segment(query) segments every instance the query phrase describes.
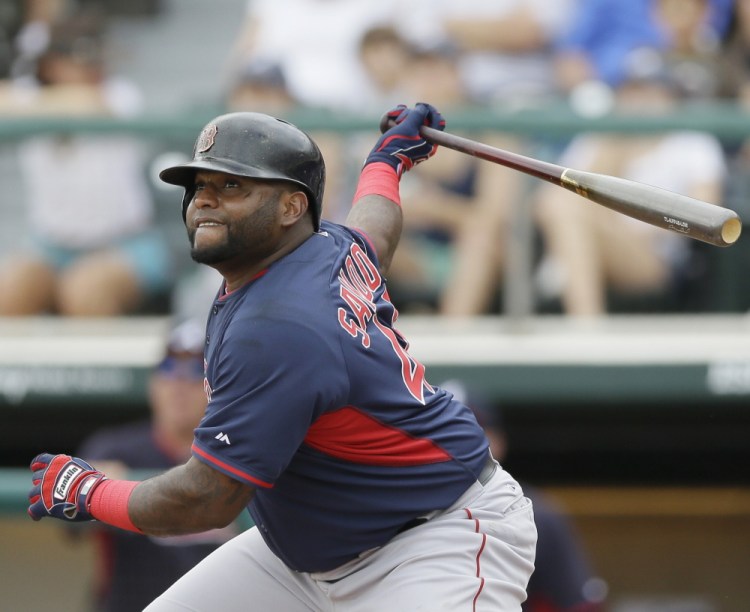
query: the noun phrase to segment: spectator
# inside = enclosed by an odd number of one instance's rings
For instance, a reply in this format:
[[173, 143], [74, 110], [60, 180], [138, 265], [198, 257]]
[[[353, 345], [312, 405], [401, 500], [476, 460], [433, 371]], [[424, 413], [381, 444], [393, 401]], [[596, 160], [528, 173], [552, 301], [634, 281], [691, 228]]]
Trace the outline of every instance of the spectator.
[[[433, 167], [416, 168], [403, 183], [403, 204], [412, 213], [407, 216], [399, 250], [394, 257], [389, 280], [394, 301], [401, 310], [435, 313], [452, 316], [470, 316], [495, 312], [503, 307], [499, 302], [510, 265], [516, 265], [518, 252], [510, 246], [516, 216], [528, 197], [527, 181], [520, 173], [450, 150], [444, 150]], [[431, 47], [413, 46], [408, 65], [404, 72], [407, 76], [404, 89], [407, 99], [432, 99], [448, 112], [470, 113], [474, 109], [486, 111], [487, 107], [475, 103], [468, 97], [459, 64], [460, 51], [448, 43]], [[477, 136], [482, 142], [513, 151], [523, 150], [528, 144], [511, 135], [488, 130]]]
[[49, 40], [51, 24], [62, 15], [66, 6], [65, 0], [5, 0], [0, 15], [0, 78], [5, 79], [24, 75], [36, 58], [45, 48]]
[[[563, 312], [576, 316], [601, 316], [609, 311], [608, 298], [613, 292], [625, 297], [657, 297], [662, 299], [677, 296], [691, 276], [693, 247], [688, 239], [597, 206], [592, 206], [573, 193], [545, 184], [538, 190], [537, 217], [549, 257], [541, 264], [542, 277], [557, 279], [548, 286], [560, 284]], [[656, 186], [701, 200], [721, 205], [726, 171], [724, 155], [720, 142], [710, 134], [686, 130], [637, 134], [584, 134], [574, 138], [559, 160], [561, 166], [610, 175]], [[670, 70], [662, 54], [655, 50], [639, 49], [628, 57], [622, 72], [624, 76], [615, 93], [616, 111], [644, 116], [651, 113], [668, 113], [678, 104], [685, 89], [681, 88], [680, 73]]]
[[735, 0], [735, 9], [733, 17], [732, 27], [727, 36], [723, 41], [721, 70], [722, 84], [721, 94], [726, 98], [737, 101], [744, 108], [750, 108], [750, 0]]
[[411, 30], [403, 32], [407, 37], [424, 45], [441, 40], [448, 41], [460, 51], [459, 68], [470, 99], [477, 103], [506, 106], [534, 106], [557, 94], [554, 76], [552, 56], [553, 43], [567, 25], [574, 0], [505, 0], [490, 2], [483, 0], [466, 0], [460, 3], [449, 0], [424, 0], [420, 5], [424, 19], [410, 21]]
[[[134, 312], [167, 291], [170, 285], [170, 252], [154, 217], [153, 203], [145, 175], [145, 153], [139, 141], [126, 135], [60, 134], [31, 136], [17, 146], [21, 177], [25, 186], [30, 243], [23, 252], [7, 253], [0, 267], [0, 315], [28, 315], [54, 313], [70, 316], [113, 316]], [[92, 116], [117, 117], [129, 116], [139, 110], [139, 94], [129, 83], [106, 74], [102, 34], [99, 22], [79, 16], [54, 26], [49, 46], [39, 59], [33, 87], [11, 83], [0, 91], [0, 112], [14, 116], [88, 117]]]
[[[434, 311], [451, 316], [469, 316], [498, 311], [508, 312], [523, 309], [524, 293], [512, 285], [522, 269], [531, 268], [534, 247], [532, 229], [525, 206], [528, 182], [521, 174], [445, 151], [445, 166], [427, 169], [412, 176], [435, 186], [429, 197], [408, 204], [420, 207], [420, 215], [412, 215], [409, 220], [419, 224], [424, 218], [432, 227], [422, 228], [420, 261], [410, 257], [410, 249], [404, 248], [396, 255], [411, 266], [404, 276], [416, 279], [407, 285], [417, 303], [426, 302], [436, 293]], [[508, 0], [493, 3], [477, 0], [461, 3], [431, 0], [414, 5], [423, 18], [410, 21], [400, 28], [402, 35], [421, 49], [452, 49], [451, 59], [423, 53], [415, 59], [414, 68], [418, 73], [411, 91], [411, 99], [449, 99], [448, 103], [440, 101], [442, 108], [452, 108], [456, 113], [532, 107], [550, 102], [557, 95], [552, 64], [552, 43], [567, 21], [569, 1], [555, 2]], [[492, 146], [534, 156], [539, 142], [490, 129], [473, 135]], [[423, 276], [415, 264], [430, 272], [426, 289]]]
[[[592, 571], [586, 550], [575, 528], [561, 508], [539, 489], [522, 482], [523, 489], [533, 501], [535, 521], [538, 533], [537, 552], [535, 567], [527, 588], [528, 596], [522, 607], [523, 612], [602, 612], [607, 589], [606, 583]], [[502, 465], [507, 456], [508, 444], [501, 411], [480, 392], [470, 388], [461, 380], [449, 380], [440, 385], [473, 410], [489, 441], [492, 454]]]
[[402, 103], [405, 99], [404, 83], [402, 71], [409, 60], [410, 48], [409, 44], [394, 25], [378, 25], [371, 28], [364, 33], [360, 41], [358, 53], [360, 62], [371, 85], [372, 99], [371, 106], [375, 108], [382, 108]]
[[[130, 470], [164, 471], [189, 459], [194, 430], [204, 413], [207, 401], [203, 385], [203, 347], [205, 340], [204, 324], [188, 320], [171, 331], [164, 357], [150, 375], [148, 393], [151, 414], [149, 420], [98, 431], [84, 441], [79, 451], [81, 456], [106, 468], [115, 478], [124, 476]], [[139, 612], [176, 580], [211, 552], [238, 532], [237, 526], [196, 535], [164, 538], [148, 538], [98, 523], [91, 527], [95, 534], [99, 560], [94, 595], [96, 612]]]
[[[395, 0], [359, 0], [355, 3], [345, 0], [292, 0], [282, 3], [271, 0], [248, 0], [244, 24], [227, 60], [227, 80], [231, 83], [249, 66], [277, 66], [283, 75], [288, 94], [295, 105], [277, 117], [287, 118], [296, 111], [341, 111], [359, 115], [368, 112], [381, 112], [383, 107], [378, 101], [379, 97], [360, 60], [359, 53], [362, 37], [373, 27], [389, 24], [394, 15]], [[359, 171], [359, 167], [350, 167], [351, 145], [337, 130], [309, 130], [326, 158], [327, 183], [322, 217], [341, 222], [349, 209], [351, 191]]]
[[638, 47], [648, 47], [672, 54], [677, 58], [714, 56], [719, 48], [719, 43], [729, 27], [734, 0], [631, 0], [625, 3], [615, 0], [578, 0], [569, 28], [557, 41], [555, 56], [557, 78], [560, 88], [567, 92], [574, 92], [576, 88], [598, 81], [609, 87], [617, 87], [624, 77], [623, 68], [627, 56]]
[[[405, 225], [399, 248], [392, 263], [389, 280], [394, 301], [400, 309], [425, 311], [447, 314], [480, 314], [493, 308], [502, 276], [504, 261], [503, 240], [512, 200], [517, 195], [522, 181], [516, 174], [451, 150], [443, 150], [434, 168], [416, 168], [403, 183], [403, 205], [411, 213], [405, 216]], [[446, 112], [467, 110], [470, 104], [457, 62], [457, 50], [448, 44], [427, 48], [413, 48], [405, 73], [407, 99], [432, 99]], [[508, 146], [508, 140], [493, 134], [483, 134], [482, 139], [490, 143]]]
[[278, 64], [261, 59], [250, 60], [234, 75], [226, 99], [227, 111], [252, 111], [270, 113], [276, 115], [283, 115], [296, 107], [296, 103], [289, 91], [282, 68]]
[[395, 4], [392, 0], [360, 0], [354, 3], [347, 0], [288, 0], [282, 4], [275, 0], [249, 0], [247, 7], [247, 18], [240, 36], [236, 42], [229, 64], [232, 74], [249, 60], [260, 60], [278, 64], [284, 72], [291, 95], [302, 107], [359, 112], [369, 105], [370, 88], [363, 69], [358, 59], [358, 51], [362, 35], [373, 26], [390, 22]]

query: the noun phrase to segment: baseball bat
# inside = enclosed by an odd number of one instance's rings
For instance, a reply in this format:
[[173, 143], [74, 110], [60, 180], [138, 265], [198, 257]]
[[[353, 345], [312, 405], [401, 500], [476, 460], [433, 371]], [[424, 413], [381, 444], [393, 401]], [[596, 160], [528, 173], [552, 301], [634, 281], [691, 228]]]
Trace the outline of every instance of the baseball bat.
[[[736, 242], [742, 230], [742, 223], [737, 213], [730, 209], [642, 183], [608, 175], [576, 170], [508, 151], [429, 127], [424, 125], [420, 130], [421, 135], [429, 142], [516, 170], [562, 187], [598, 204], [620, 213], [658, 227], [717, 246], [726, 247]], [[382, 133], [395, 123], [385, 114], [379, 124]]]

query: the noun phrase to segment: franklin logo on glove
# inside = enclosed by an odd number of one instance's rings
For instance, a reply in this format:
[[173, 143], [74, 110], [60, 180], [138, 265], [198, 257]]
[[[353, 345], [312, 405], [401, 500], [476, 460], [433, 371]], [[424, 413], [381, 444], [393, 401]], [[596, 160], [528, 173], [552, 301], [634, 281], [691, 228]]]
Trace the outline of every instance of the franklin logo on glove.
[[76, 477], [81, 474], [84, 470], [76, 464], [71, 462], [70, 464], [63, 469], [57, 479], [54, 490], [54, 497], [62, 501], [66, 500], [69, 487]]

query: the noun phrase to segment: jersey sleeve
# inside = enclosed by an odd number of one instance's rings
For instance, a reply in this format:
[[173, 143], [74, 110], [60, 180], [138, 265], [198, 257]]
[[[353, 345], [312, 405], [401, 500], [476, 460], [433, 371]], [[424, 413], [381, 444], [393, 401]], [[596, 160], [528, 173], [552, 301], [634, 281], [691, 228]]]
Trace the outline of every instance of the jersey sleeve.
[[233, 323], [227, 331], [214, 364], [209, 365], [210, 397], [205, 416], [194, 433], [193, 456], [230, 476], [253, 486], [270, 488], [284, 470], [299, 447], [313, 421], [328, 408], [342, 403], [348, 392], [348, 384], [343, 360], [336, 336], [316, 327], [314, 315], [303, 321], [286, 318], [278, 311], [261, 320], [240, 320]]

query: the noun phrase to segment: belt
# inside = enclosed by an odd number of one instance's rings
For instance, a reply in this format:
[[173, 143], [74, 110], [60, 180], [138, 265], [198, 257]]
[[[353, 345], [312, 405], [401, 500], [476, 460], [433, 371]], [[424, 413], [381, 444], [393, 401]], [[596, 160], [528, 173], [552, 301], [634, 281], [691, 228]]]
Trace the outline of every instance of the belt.
[[[481, 470], [477, 480], [480, 484], [485, 485], [492, 477], [497, 469], [498, 465], [488, 450], [486, 462], [485, 463]], [[427, 522], [432, 517], [416, 517], [403, 525], [397, 533], [401, 533], [408, 530], [423, 524]]]

